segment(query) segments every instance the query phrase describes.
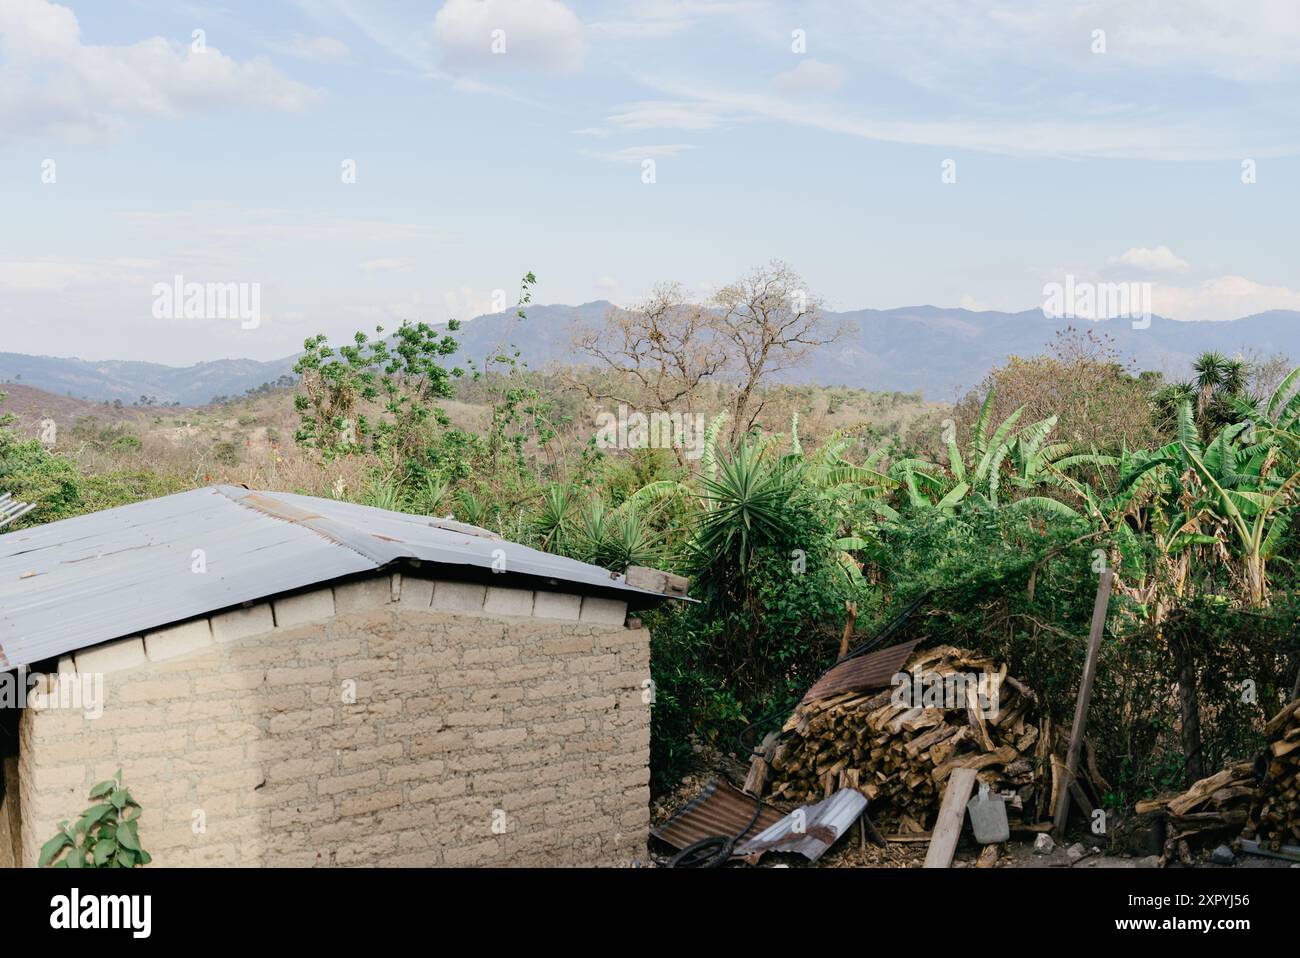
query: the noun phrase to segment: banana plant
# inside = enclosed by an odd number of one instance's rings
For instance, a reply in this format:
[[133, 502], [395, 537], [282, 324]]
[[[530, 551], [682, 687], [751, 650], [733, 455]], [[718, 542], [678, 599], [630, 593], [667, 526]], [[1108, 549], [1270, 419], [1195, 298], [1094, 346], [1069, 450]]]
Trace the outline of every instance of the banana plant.
[[[1218, 445], [1226, 432], [1240, 434], [1244, 423], [1221, 432], [1203, 458], [1190, 449], [1186, 451], [1197, 475], [1209, 491], [1213, 505], [1234, 535], [1251, 604], [1256, 606], [1265, 604], [1267, 597], [1267, 563], [1276, 553], [1293, 519], [1300, 494], [1300, 470], [1275, 475], [1271, 472], [1278, 458], [1275, 448], [1241, 461], [1230, 439]], [[1221, 480], [1226, 471], [1229, 480], [1226, 486]]]
[[[693, 484], [692, 475], [679, 480], [673, 479], [658, 480], [648, 483], [635, 491], [628, 499], [637, 509], [647, 509], [651, 507], [666, 508], [671, 502], [681, 501], [706, 510], [709, 506]], [[719, 460], [717, 448], [720, 432], [727, 418], [727, 413], [720, 413], [711, 420], [705, 431], [699, 468], [696, 474], [716, 478]]]
[[955, 430], [949, 429], [945, 439], [948, 468], [916, 458], [903, 458], [893, 463], [888, 473], [902, 488], [911, 511], [935, 510], [951, 516], [964, 503], [989, 509], [1008, 508], [1020, 511], [1037, 510], [1079, 519], [1081, 515], [1067, 504], [1047, 496], [1024, 496], [1003, 506], [999, 497], [1004, 477], [1021, 491], [1051, 486], [1074, 488], [1062, 478], [1065, 469], [1087, 463], [1102, 464], [1105, 457], [1074, 455], [1069, 443], [1048, 442], [1059, 418], [1055, 415], [1017, 429], [1025, 407], [1016, 408], [1002, 423], [994, 427], [992, 421], [995, 392], [990, 389], [982, 405], [969, 446], [965, 452], [959, 447]]
[[1282, 380], [1266, 400], [1239, 398], [1234, 403], [1236, 411], [1243, 421], [1250, 422], [1259, 441], [1270, 442], [1283, 446], [1290, 456], [1295, 457], [1300, 454], [1300, 367], [1297, 367]]

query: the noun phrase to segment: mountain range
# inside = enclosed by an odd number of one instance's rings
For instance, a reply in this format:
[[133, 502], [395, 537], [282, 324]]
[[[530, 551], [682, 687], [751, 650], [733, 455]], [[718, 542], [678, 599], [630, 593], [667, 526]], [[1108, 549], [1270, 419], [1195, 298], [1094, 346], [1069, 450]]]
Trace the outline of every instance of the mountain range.
[[[1068, 325], [1108, 333], [1122, 356], [1132, 359], [1139, 369], [1158, 370], [1175, 377], [1186, 376], [1195, 355], [1207, 350], [1266, 357], [1281, 353], [1296, 359], [1300, 352], [1300, 312], [1279, 310], [1222, 322], [1181, 322], [1153, 316], [1148, 327], [1135, 329], [1128, 320], [1099, 321], [1046, 319], [1039, 309], [1013, 313], [920, 306], [885, 310], [867, 309], [827, 314], [827, 318], [844, 326], [845, 334], [834, 343], [814, 350], [803, 365], [777, 377], [786, 382], [922, 393], [929, 400], [949, 400], [978, 384], [991, 369], [1013, 355], [1029, 356], [1043, 352], [1060, 329]], [[77, 359], [0, 352], [0, 382], [16, 382], [58, 394], [96, 401], [119, 400], [128, 405], [143, 396], [184, 405], [202, 405], [215, 397], [237, 395], [291, 373], [296, 356], [268, 361], [224, 359], [183, 367], [131, 360], [88, 361]], [[461, 356], [481, 360], [507, 346], [515, 346], [531, 369], [582, 362], [569, 343], [571, 324], [602, 319], [615, 306], [598, 300], [577, 306], [541, 305], [529, 307], [526, 319], [520, 320], [513, 311], [480, 316], [460, 326]]]

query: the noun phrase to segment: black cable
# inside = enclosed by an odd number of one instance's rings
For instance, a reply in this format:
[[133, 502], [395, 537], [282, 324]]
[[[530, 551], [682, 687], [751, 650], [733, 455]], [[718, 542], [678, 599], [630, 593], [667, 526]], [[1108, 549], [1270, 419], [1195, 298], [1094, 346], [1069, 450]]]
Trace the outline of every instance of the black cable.
[[[682, 849], [667, 862], [668, 868], [714, 868], [723, 866], [731, 858], [735, 847], [754, 826], [760, 817], [763, 805], [760, 796], [754, 796], [755, 807], [752, 817], [739, 832], [731, 836], [708, 836]], [[926, 591], [892, 618], [876, 635], [837, 661], [832, 668], [847, 660], [863, 655], [889, 638], [931, 596], [931, 591]], [[788, 709], [778, 709], [766, 714], [744, 728], [737, 737], [741, 747], [752, 754], [757, 750], [748, 740], [749, 734], [772, 720], [785, 714]]]
[[[931, 597], [933, 590], [927, 590], [890, 620], [870, 639], [848, 652], [817, 678], [817, 682], [834, 668], [843, 662], [865, 654], [878, 646], [893, 635], [919, 607]], [[775, 719], [789, 714], [789, 709], [781, 707], [765, 714], [747, 726], [740, 732], [738, 739], [743, 750], [752, 754], [755, 746], [749, 739], [750, 733]]]
[[[762, 811], [762, 798], [755, 795], [755, 808], [753, 816], [742, 830], [733, 836], [708, 836], [681, 850], [669, 860], [667, 867], [703, 867], [710, 868], [719, 867], [729, 860], [736, 844], [747, 834], [757, 821]], [[848, 652], [831, 666], [831, 670], [843, 662], [868, 653], [896, 633], [919, 608], [938, 593], [947, 593], [969, 584], [972, 578], [965, 581], [926, 590], [892, 618], [871, 638]], [[752, 754], [756, 749], [748, 740], [749, 733], [776, 718], [786, 714], [788, 710], [780, 709], [768, 713], [744, 728], [738, 737], [741, 747]], [[1016, 570], [1010, 570], [1001, 579], [1006, 578]], [[1297, 675], [1297, 688], [1300, 689], [1300, 675]]]
[[755, 806], [753, 815], [741, 831], [732, 836], [709, 836], [694, 843], [681, 850], [669, 860], [667, 868], [719, 868], [731, 859], [735, 846], [754, 826], [763, 810], [761, 797], [754, 796]]
[[912, 602], [893, 617], [875, 636], [848, 652], [834, 664], [832, 668], [847, 660], [863, 655], [877, 647], [894, 634], [920, 606], [930, 599], [933, 594], [934, 590], [926, 590]]

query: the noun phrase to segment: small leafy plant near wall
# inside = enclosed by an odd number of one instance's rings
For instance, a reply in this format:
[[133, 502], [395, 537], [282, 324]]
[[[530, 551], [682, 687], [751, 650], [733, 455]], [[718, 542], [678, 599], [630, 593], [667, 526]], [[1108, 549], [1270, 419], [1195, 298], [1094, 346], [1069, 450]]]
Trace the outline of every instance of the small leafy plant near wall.
[[37, 867], [96, 868], [128, 868], [149, 863], [153, 859], [140, 845], [137, 824], [143, 810], [122, 784], [120, 768], [113, 778], [97, 784], [91, 789], [89, 798], [101, 800], [87, 809], [73, 826], [66, 820], [60, 823], [59, 832], [42, 846]]

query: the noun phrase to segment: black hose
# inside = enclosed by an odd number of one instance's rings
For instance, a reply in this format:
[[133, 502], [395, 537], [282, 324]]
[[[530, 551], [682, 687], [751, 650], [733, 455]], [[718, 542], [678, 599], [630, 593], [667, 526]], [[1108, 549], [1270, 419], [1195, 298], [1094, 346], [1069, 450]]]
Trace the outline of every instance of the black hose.
[[[708, 836], [682, 849], [667, 862], [668, 868], [717, 868], [729, 861], [736, 846], [754, 826], [761, 815], [762, 801], [760, 796], [754, 796], [755, 808], [750, 820], [737, 834], [729, 836]], [[893, 635], [904, 623], [930, 596], [931, 592], [927, 591], [898, 613], [871, 639], [846, 654], [835, 665], [867, 653]], [[749, 740], [750, 733], [776, 718], [786, 714], [787, 709], [778, 709], [768, 713], [744, 728], [737, 737], [742, 748], [752, 753], [755, 747]]]
[[[920, 606], [932, 596], [934, 590], [927, 590], [893, 617], [870, 639], [848, 652], [831, 666], [832, 669], [845, 661], [868, 653], [892, 636]], [[766, 725], [774, 719], [788, 715], [790, 709], [782, 707], [767, 713], [744, 728], [739, 734], [738, 739], [743, 750], [752, 753], [755, 745], [750, 738], [751, 733]], [[817, 681], [831, 670], [827, 669]]]
[[742, 830], [732, 836], [711, 836], [700, 840], [679, 851], [668, 863], [668, 868], [719, 868], [731, 859], [736, 844], [754, 827], [762, 811], [762, 799], [756, 796], [754, 813]]
[[848, 652], [840, 659], [836, 661], [835, 665], [868, 653], [880, 645], [898, 631], [902, 626], [933, 594], [933, 590], [927, 590], [898, 613], [877, 632], [875, 636]]

